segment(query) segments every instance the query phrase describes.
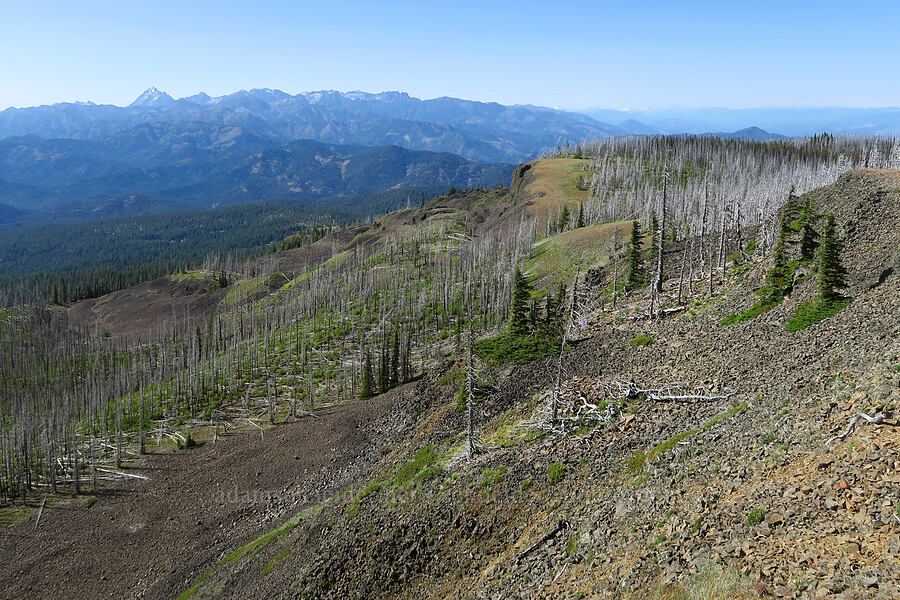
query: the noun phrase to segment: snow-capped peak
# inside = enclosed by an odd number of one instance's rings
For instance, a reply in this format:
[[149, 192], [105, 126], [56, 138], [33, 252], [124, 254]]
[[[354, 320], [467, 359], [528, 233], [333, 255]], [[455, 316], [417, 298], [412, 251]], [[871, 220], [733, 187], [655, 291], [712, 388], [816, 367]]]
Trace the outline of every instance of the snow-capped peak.
[[130, 104], [131, 107], [157, 107], [166, 105], [174, 102], [174, 99], [166, 93], [154, 87], [150, 87], [141, 94], [135, 101]]

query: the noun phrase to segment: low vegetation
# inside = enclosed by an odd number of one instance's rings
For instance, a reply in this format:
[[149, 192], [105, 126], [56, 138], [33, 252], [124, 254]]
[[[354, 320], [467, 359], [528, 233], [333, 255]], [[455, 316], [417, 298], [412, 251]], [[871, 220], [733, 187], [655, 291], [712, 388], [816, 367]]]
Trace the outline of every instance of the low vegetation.
[[655, 341], [651, 336], [642, 333], [637, 335], [629, 341], [629, 345], [636, 346], [645, 346], [652, 345]]
[[754, 508], [746, 515], [745, 519], [747, 524], [751, 527], [760, 524], [764, 520], [766, 513], [765, 509], [759, 508]]
[[558, 462], [552, 462], [547, 469], [547, 480], [550, 485], [555, 485], [562, 481], [566, 474], [566, 466]]

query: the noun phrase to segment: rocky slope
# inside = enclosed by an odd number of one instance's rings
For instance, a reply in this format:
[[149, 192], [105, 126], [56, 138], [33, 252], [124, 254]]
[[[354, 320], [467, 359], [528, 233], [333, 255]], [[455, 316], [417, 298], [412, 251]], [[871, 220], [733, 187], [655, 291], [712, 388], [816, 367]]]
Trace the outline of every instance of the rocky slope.
[[[493, 371], [495, 393], [478, 406], [477, 421], [490, 450], [471, 462], [457, 459], [465, 423], [453, 400], [455, 364], [419, 383], [405, 409], [418, 416], [417, 431], [376, 469], [375, 476], [327, 504], [317, 515], [233, 569], [216, 571], [196, 592], [195, 597], [277, 595], [326, 598], [403, 597], [659, 597], [689, 588], [720, 588], [706, 597], [797, 597], [894, 598], [899, 591], [900, 432], [890, 424], [862, 425], [845, 440], [826, 445], [859, 411], [897, 407], [900, 396], [900, 282], [897, 232], [900, 228], [900, 199], [897, 173], [856, 171], [812, 195], [818, 209], [834, 211], [844, 227], [853, 303], [841, 313], [798, 333], [787, 333], [783, 323], [814, 290], [814, 279], [801, 283], [782, 305], [749, 322], [720, 328], [721, 318], [749, 306], [768, 266], [764, 260], [708, 303], [699, 297], [691, 312], [652, 323], [628, 319], [629, 308], [599, 315], [565, 358], [564, 399], [604, 400], [602, 384], [618, 377], [650, 386], [679, 381], [734, 395], [714, 401], [660, 403], [634, 398], [607, 425], [562, 436], [547, 436], [524, 425], [545, 400], [553, 378], [553, 360]], [[628, 343], [640, 333], [656, 341], [645, 347]]]

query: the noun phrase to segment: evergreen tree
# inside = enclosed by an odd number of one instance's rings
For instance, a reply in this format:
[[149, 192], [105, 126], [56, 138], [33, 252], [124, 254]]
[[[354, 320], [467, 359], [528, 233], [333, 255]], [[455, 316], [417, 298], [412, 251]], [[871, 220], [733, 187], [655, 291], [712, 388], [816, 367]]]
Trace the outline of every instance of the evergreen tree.
[[392, 387], [396, 387], [400, 382], [400, 349], [399, 334], [395, 328], [393, 335], [393, 341], [392, 346], [389, 379], [389, 385]]
[[390, 375], [389, 377], [390, 362], [389, 351], [386, 338], [385, 340], [383, 340], [379, 363], [379, 372], [378, 383], [379, 393], [386, 393], [390, 388]]
[[412, 345], [412, 332], [411, 328], [407, 328], [406, 342], [403, 349], [401, 364], [401, 375], [402, 381], [409, 381], [412, 377], [411, 360], [410, 356]]
[[813, 212], [810, 200], [807, 198], [804, 204], [800, 217], [801, 223], [801, 260], [813, 260], [815, 252], [818, 245], [819, 234], [812, 228], [812, 222], [815, 216]]
[[780, 226], [779, 237], [773, 248], [773, 266], [767, 274], [767, 283], [771, 286], [773, 295], [783, 295], [787, 292], [788, 284], [786, 280], [788, 271], [787, 248], [787, 240], [791, 232], [788, 213], [783, 213]]
[[579, 210], [576, 224], [576, 228], [581, 228], [585, 227], [584, 210], [584, 206], [582, 202], [579, 206]]
[[650, 249], [650, 254], [655, 255], [659, 242], [659, 222], [655, 211], [651, 211], [649, 225], [651, 238]]
[[645, 270], [644, 259], [642, 251], [642, 240], [643, 236], [639, 222], [634, 219], [628, 246], [628, 271], [627, 288], [632, 289], [636, 289], [642, 287], [645, 283]]
[[510, 323], [510, 330], [513, 335], [527, 335], [530, 330], [529, 326], [530, 322], [529, 303], [532, 285], [517, 266], [514, 276], [514, 282]]
[[374, 389], [375, 385], [370, 355], [368, 350], [366, 350], [364, 355], [362, 375], [359, 395], [362, 400], [374, 397]]
[[803, 209], [799, 201], [799, 197], [795, 193], [795, 186], [792, 185], [789, 191], [788, 199], [782, 210], [783, 218], [786, 219], [786, 223], [789, 225], [796, 219], [800, 217]]
[[557, 300], [552, 293], [547, 293], [546, 300], [545, 310], [542, 321], [540, 325], [540, 331], [547, 335], [552, 335], [553, 328], [553, 324], [557, 310], [556, 305]]
[[818, 256], [818, 272], [819, 292], [822, 299], [828, 301], [840, 298], [836, 290], [847, 287], [845, 278], [847, 273], [840, 260], [840, 253], [842, 249], [842, 245], [835, 232], [835, 216], [830, 212], [826, 217], [822, 232]]
[[558, 335], [561, 332], [563, 320], [565, 289], [565, 285], [561, 282], [558, 287], [556, 296], [548, 293], [545, 319], [543, 329], [546, 334], [552, 336]]
[[771, 286], [773, 295], [783, 294], [786, 290], [787, 286], [787, 247], [784, 241], [779, 240], [773, 248], [773, 258], [774, 264], [767, 274], [767, 283]]
[[558, 221], [556, 225], [556, 231], [560, 232], [564, 231], [569, 222], [570, 216], [570, 212], [567, 206], [564, 206], [562, 211], [559, 216]]
[[536, 299], [531, 302], [530, 315], [530, 327], [532, 331], [537, 330], [539, 323], [540, 319], [541, 309], [540, 305], [541, 301]]

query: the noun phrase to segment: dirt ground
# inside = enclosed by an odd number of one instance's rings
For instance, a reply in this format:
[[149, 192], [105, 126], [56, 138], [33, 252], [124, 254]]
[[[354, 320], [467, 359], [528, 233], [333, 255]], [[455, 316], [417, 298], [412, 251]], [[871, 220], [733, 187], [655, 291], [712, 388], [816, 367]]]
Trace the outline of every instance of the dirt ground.
[[92, 507], [82, 497], [46, 507], [36, 530], [34, 517], [0, 532], [0, 598], [174, 598], [212, 563], [307, 507], [325, 500], [366, 472], [368, 465], [382, 457], [378, 448], [388, 448], [387, 440], [376, 440], [379, 420], [388, 418], [398, 394], [389, 394], [369, 401], [345, 403], [318, 410], [315, 416], [264, 431], [262, 440], [258, 432], [233, 434], [195, 449], [153, 454], [134, 472], [150, 477], [150, 481], [132, 480], [99, 492]]

